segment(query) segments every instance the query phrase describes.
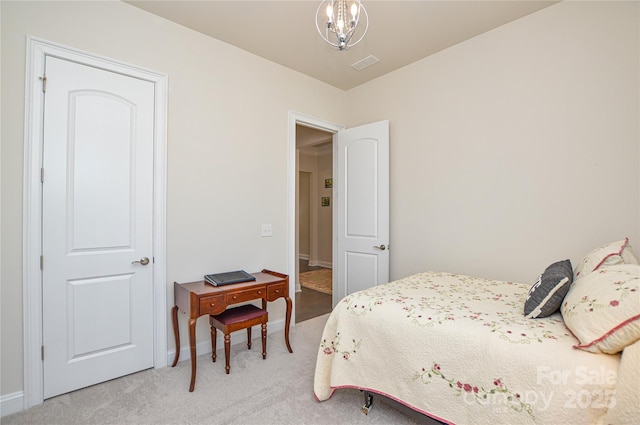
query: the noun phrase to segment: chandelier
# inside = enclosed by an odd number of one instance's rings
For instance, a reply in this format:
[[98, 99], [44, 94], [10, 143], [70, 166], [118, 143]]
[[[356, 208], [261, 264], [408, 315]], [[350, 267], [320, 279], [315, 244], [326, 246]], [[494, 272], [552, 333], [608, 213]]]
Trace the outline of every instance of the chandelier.
[[319, 33], [324, 40], [333, 47], [337, 47], [340, 51], [345, 50], [361, 41], [366, 33], [368, 28], [368, 15], [360, 0], [323, 0], [320, 4], [316, 12], [316, 26]]

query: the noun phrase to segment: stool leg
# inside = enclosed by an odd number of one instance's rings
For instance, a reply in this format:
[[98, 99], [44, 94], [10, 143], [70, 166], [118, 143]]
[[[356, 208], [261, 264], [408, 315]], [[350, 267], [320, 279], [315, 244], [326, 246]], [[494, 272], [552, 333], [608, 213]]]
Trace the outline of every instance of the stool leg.
[[251, 332], [252, 327], [250, 326], [248, 327], [247, 328], [247, 345], [248, 349], [251, 349], [251, 338], [252, 330]]
[[217, 330], [212, 324], [211, 329], [211, 334], [212, 354], [212, 361], [216, 363], [217, 352], [216, 354], [217, 346]]
[[262, 353], [263, 359], [266, 359], [266, 353], [267, 333], [267, 323], [263, 322], [261, 326], [262, 332]]
[[225, 365], [226, 374], [229, 374], [230, 370], [230, 334], [227, 333], [224, 335], [225, 353], [226, 367]]

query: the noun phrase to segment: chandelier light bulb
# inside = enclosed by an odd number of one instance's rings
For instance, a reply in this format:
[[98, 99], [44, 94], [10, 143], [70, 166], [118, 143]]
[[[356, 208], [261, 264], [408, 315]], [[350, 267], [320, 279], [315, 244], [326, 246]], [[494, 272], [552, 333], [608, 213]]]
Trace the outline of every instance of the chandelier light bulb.
[[328, 4], [326, 9], [326, 13], [328, 18], [328, 21], [330, 22], [332, 21], [333, 13], [333, 9], [331, 4]]
[[357, 13], [358, 9], [356, 3], [352, 3], [351, 8], [352, 20], [355, 20]]

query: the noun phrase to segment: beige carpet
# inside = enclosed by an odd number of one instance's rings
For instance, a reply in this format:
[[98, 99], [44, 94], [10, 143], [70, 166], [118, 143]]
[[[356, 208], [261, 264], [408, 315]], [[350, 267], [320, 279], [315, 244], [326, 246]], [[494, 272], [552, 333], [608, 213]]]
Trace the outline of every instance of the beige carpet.
[[307, 288], [327, 294], [332, 294], [332, 269], [324, 268], [316, 270], [299, 273], [299, 279], [301, 287]]
[[1, 419], [2, 425], [172, 425], [325, 425], [347, 424], [357, 425], [419, 424], [415, 420], [383, 402], [377, 401], [368, 416], [360, 412], [365, 397], [357, 389], [339, 389], [328, 401], [318, 402], [313, 395], [313, 379], [316, 357], [327, 315], [297, 323], [291, 330], [292, 354], [286, 350], [282, 330], [268, 336], [267, 358], [263, 361], [260, 351], [259, 337], [254, 338], [253, 349], [247, 350], [244, 341], [231, 347], [231, 373], [225, 375], [223, 350], [218, 352], [219, 361], [212, 363], [209, 353], [198, 356], [198, 369], [195, 391], [189, 394], [190, 361], [182, 361], [174, 368], [151, 369], [46, 400], [43, 404]]

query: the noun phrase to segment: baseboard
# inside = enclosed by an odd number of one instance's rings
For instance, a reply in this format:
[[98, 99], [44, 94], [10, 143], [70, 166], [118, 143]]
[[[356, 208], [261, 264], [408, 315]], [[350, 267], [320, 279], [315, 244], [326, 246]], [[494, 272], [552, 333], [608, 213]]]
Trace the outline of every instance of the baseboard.
[[301, 260], [309, 260], [309, 255], [307, 254], [298, 254], [298, 259]]
[[24, 392], [20, 391], [14, 393], [0, 396], [0, 417], [7, 416], [24, 410]]
[[327, 262], [315, 260], [309, 260], [309, 266], [314, 267], [332, 268], [332, 264], [331, 262]]
[[[283, 331], [285, 326], [285, 319], [281, 319], [268, 322], [267, 333], [269, 335], [276, 332]], [[196, 352], [198, 356], [211, 353], [212, 349], [210, 340], [207, 340], [196, 344]], [[242, 344], [246, 344], [246, 332], [235, 332], [231, 334], [231, 345]], [[188, 345], [180, 348], [179, 362], [190, 361], [190, 348]], [[175, 356], [176, 350], [175, 349], [167, 351], [167, 364], [170, 366], [173, 362]], [[217, 349], [219, 350], [224, 348], [224, 339], [220, 332], [218, 332], [217, 345]], [[260, 326], [255, 326], [252, 330], [252, 340], [260, 335]]]

